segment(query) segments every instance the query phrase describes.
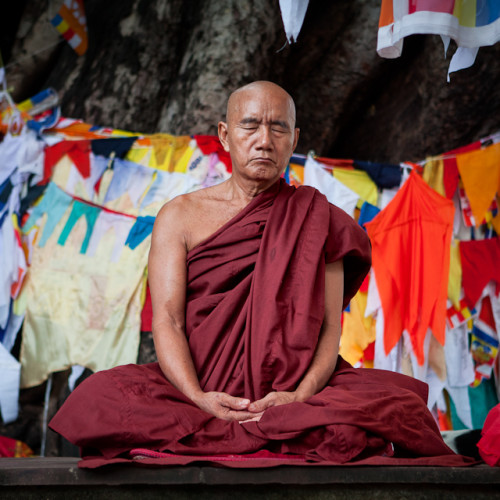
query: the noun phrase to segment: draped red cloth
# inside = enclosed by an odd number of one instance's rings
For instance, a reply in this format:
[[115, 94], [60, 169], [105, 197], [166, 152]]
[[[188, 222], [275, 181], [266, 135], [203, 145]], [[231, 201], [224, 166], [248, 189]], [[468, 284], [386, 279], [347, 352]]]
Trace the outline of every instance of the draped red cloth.
[[500, 466], [500, 403], [491, 409], [486, 418], [481, 433], [481, 438], [477, 444], [480, 455], [487, 464], [491, 466]]
[[[324, 389], [304, 403], [294, 403], [268, 408], [259, 422], [238, 423], [219, 419], [201, 410], [166, 380], [157, 364], [121, 366], [94, 374], [77, 387], [50, 423], [50, 427], [83, 449], [81, 467], [92, 467], [130, 460], [130, 450], [139, 447], [166, 453], [160, 458], [145, 458], [139, 463], [180, 464], [203, 460], [236, 467], [246, 466], [257, 467], [284, 464], [404, 463], [464, 465], [468, 460], [454, 454], [443, 442], [435, 422], [426, 405], [427, 385], [412, 378], [385, 371], [353, 368], [340, 357], [335, 372]], [[345, 305], [357, 290], [370, 266], [369, 243], [363, 230], [343, 211], [329, 204], [324, 196], [311, 187], [290, 187], [283, 180], [257, 196], [243, 211], [188, 254], [186, 333], [202, 389], [219, 391], [256, 400], [275, 390], [294, 390], [311, 363], [324, 314], [325, 264], [343, 258], [345, 271]]]

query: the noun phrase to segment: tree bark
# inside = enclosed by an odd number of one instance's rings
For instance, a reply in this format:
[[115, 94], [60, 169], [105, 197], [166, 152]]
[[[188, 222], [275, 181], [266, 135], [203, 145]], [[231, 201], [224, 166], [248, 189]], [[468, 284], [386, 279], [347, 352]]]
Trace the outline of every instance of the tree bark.
[[189, 2], [178, 0], [126, 0], [102, 3], [98, 0], [85, 0], [89, 34], [89, 50], [79, 58], [66, 43], [55, 44], [60, 38], [48, 21], [57, 11], [56, 1], [39, 0], [26, 3], [16, 35], [2, 41], [6, 52], [11, 53], [7, 76], [19, 101], [50, 85], [60, 92], [63, 115], [82, 119], [90, 123], [145, 133], [163, 132], [175, 134], [215, 134], [218, 121], [224, 118], [226, 101], [231, 91], [252, 80], [267, 79], [282, 85], [296, 100], [301, 136], [297, 151], [305, 153], [311, 149], [324, 156], [395, 162], [422, 159], [474, 141], [500, 128], [500, 88], [497, 84], [499, 75], [500, 45], [481, 48], [474, 67], [451, 75], [451, 83], [445, 83], [450, 56], [446, 60], [439, 36], [414, 36], [405, 40], [402, 58], [386, 61], [375, 53], [380, 0], [339, 0], [335, 2], [310, 1], [304, 24], [296, 44], [286, 44], [278, 3], [264, 0], [200, 0]]

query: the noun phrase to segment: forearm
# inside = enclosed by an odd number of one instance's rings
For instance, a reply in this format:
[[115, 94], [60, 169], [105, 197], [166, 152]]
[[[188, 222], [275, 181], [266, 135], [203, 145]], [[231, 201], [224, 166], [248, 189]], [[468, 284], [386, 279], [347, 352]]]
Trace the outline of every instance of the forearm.
[[323, 389], [333, 373], [336, 365], [339, 351], [340, 327], [340, 325], [325, 325], [322, 329], [317, 347], [311, 364], [305, 375], [295, 391], [296, 401], [304, 401], [317, 393]]
[[197, 399], [203, 394], [194, 365], [185, 333], [182, 327], [167, 320], [159, 324], [153, 325], [153, 335], [157, 357], [161, 369], [168, 381], [172, 383], [175, 387], [193, 401]]

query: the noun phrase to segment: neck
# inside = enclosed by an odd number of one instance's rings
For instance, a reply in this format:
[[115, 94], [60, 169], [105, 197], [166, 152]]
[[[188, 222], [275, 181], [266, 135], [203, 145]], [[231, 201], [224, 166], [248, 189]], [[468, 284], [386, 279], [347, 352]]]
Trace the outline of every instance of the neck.
[[242, 178], [234, 174], [226, 181], [228, 190], [233, 200], [240, 200], [241, 202], [246, 204], [251, 202], [256, 196], [269, 188], [280, 179], [275, 179], [263, 181], [256, 181]]

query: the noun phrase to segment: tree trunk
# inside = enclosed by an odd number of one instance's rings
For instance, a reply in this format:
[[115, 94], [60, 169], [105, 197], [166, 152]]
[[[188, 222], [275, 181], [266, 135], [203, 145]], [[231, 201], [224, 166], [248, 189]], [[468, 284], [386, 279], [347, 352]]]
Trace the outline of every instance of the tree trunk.
[[19, 101], [50, 85], [60, 92], [63, 116], [79, 118], [93, 124], [146, 133], [163, 132], [175, 134], [215, 134], [218, 120], [223, 119], [228, 94], [241, 85], [257, 79], [269, 79], [284, 86], [296, 100], [301, 136], [297, 151], [304, 153], [311, 149], [324, 156], [395, 162], [421, 159], [471, 142], [500, 128], [500, 88], [497, 84], [499, 74], [500, 44], [480, 49], [476, 62], [472, 68], [451, 75], [451, 83], [445, 83], [450, 57], [446, 60], [439, 36], [413, 36], [406, 40], [402, 58], [386, 61], [375, 53], [380, 0], [339, 0], [335, 2], [310, 1], [304, 24], [296, 44], [286, 44], [278, 3], [264, 0], [201, 0], [186, 2], [179, 0], [125, 0], [105, 3], [95, 0], [85, 1], [89, 35], [89, 50], [79, 58], [65, 42], [32, 56], [28, 56], [61, 40], [48, 21], [57, 11], [59, 2], [39, 0], [26, 3], [16, 35], [3, 40], [3, 51], [10, 54], [7, 72], [9, 83], [15, 86], [15, 98]]

